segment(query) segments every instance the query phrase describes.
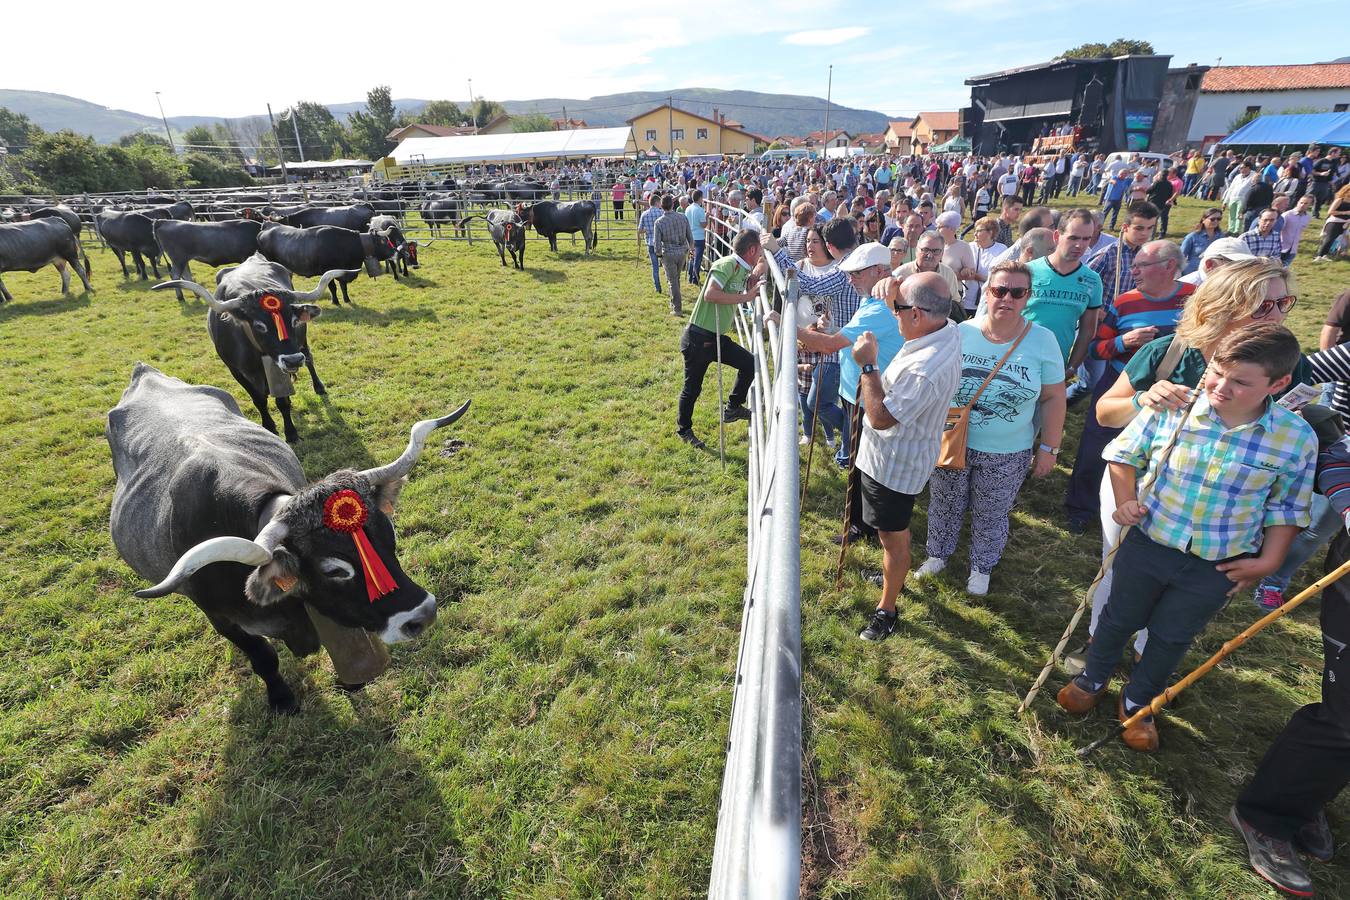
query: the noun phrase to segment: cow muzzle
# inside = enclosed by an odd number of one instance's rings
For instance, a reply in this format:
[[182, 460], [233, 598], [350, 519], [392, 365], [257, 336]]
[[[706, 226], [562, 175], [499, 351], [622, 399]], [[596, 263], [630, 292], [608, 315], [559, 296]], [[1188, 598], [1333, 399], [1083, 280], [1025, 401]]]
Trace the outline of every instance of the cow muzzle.
[[410, 611], [398, 613], [391, 617], [380, 635], [381, 640], [387, 644], [398, 643], [416, 638], [428, 628], [435, 620], [437, 608], [436, 598], [428, 592], [421, 603]]
[[306, 356], [302, 353], [296, 353], [292, 354], [285, 354], [278, 357], [277, 361], [280, 368], [288, 374], [295, 374], [305, 362]]

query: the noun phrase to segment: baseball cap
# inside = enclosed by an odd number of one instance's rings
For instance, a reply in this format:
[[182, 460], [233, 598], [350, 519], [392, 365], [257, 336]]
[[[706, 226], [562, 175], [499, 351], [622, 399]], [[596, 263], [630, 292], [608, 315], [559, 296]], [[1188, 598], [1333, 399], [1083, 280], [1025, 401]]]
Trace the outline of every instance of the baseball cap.
[[1218, 256], [1231, 261], [1255, 258], [1246, 244], [1242, 239], [1235, 237], [1225, 237], [1214, 240], [1210, 243], [1202, 254], [1202, 259], [1207, 259]]
[[890, 250], [879, 242], [867, 242], [856, 247], [837, 267], [843, 272], [857, 272], [873, 266], [885, 266], [889, 271], [890, 265]]

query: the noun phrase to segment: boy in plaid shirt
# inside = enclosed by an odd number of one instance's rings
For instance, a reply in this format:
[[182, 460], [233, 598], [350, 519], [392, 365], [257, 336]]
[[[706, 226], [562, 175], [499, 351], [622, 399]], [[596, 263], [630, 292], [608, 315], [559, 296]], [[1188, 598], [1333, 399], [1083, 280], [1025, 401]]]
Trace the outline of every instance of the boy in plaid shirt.
[[[1282, 326], [1258, 323], [1228, 337], [1211, 358], [1203, 383], [1204, 394], [1183, 421], [1182, 412], [1146, 410], [1104, 451], [1117, 504], [1115, 522], [1132, 527], [1116, 555], [1113, 588], [1092, 640], [1086, 670], [1058, 693], [1057, 702], [1072, 714], [1091, 710], [1104, 692], [1127, 641], [1137, 630], [1148, 628], [1149, 640], [1120, 698], [1118, 713], [1122, 721], [1162, 692], [1193, 641], [1232, 596], [1278, 568], [1296, 534], [1309, 523], [1317, 444], [1313, 430], [1295, 413], [1273, 403], [1271, 398], [1286, 388], [1301, 354], [1297, 340]], [[1122, 734], [1126, 744], [1137, 751], [1153, 751], [1159, 745], [1156, 727], [1151, 716]], [[1158, 456], [1179, 428], [1176, 444], [1142, 503], [1137, 497], [1137, 484], [1158, 466]]]

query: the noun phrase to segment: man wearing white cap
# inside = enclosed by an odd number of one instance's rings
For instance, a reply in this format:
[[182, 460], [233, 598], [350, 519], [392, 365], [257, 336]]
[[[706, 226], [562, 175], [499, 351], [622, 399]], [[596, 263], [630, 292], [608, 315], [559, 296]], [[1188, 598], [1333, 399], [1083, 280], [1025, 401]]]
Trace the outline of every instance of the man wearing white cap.
[[1201, 263], [1195, 271], [1181, 277], [1179, 281], [1199, 286], [1203, 283], [1207, 275], [1232, 262], [1255, 258], [1241, 237], [1225, 237], [1216, 239], [1208, 245], [1201, 258]]

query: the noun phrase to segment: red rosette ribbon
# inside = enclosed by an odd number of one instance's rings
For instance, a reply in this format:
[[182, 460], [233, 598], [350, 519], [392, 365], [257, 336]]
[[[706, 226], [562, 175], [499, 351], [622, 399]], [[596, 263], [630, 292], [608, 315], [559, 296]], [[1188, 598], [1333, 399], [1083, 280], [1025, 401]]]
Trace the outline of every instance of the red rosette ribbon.
[[270, 313], [277, 328], [279, 339], [286, 340], [289, 335], [281, 313], [283, 306], [281, 299], [274, 294], [264, 294], [260, 300], [260, 304], [264, 311]]
[[364, 526], [368, 518], [368, 510], [358, 493], [350, 489], [342, 489], [330, 495], [324, 502], [323, 525], [333, 531], [351, 534], [361, 562], [369, 599], [373, 603], [376, 599], [394, 591], [397, 586], [395, 581], [367, 536]]

